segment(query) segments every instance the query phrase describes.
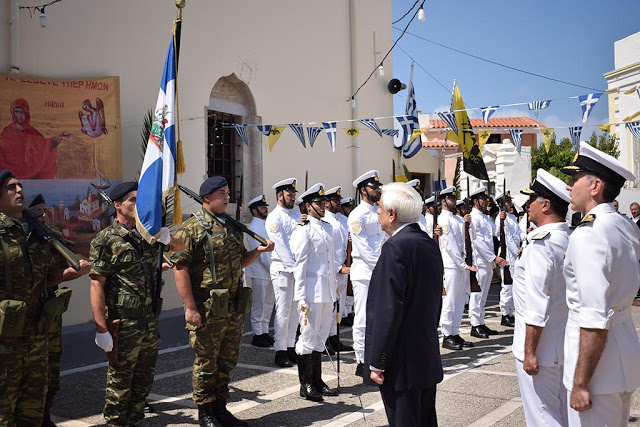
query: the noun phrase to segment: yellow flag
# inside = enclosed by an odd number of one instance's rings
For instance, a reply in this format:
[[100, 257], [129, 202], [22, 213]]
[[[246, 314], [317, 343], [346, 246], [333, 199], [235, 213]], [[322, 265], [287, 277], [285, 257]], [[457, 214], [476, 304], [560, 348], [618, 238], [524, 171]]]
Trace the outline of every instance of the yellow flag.
[[408, 180], [405, 174], [401, 174], [399, 175], [395, 175], [395, 182], [408, 182]]
[[359, 135], [360, 130], [357, 128], [344, 128], [345, 133], [349, 136], [356, 137]]
[[598, 125], [598, 129], [602, 131], [602, 132], [606, 132], [609, 133], [610, 131], [611, 125], [609, 124], [605, 124], [601, 125]]
[[555, 133], [553, 128], [541, 128], [540, 131], [543, 137], [543, 141], [546, 153], [548, 154], [552, 141], [553, 137]]
[[271, 129], [269, 136], [269, 148], [270, 152], [271, 152], [277, 141], [286, 127], [284, 126], [272, 126]]
[[409, 139], [408, 144], [410, 144], [414, 139], [418, 137], [424, 132], [427, 132], [420, 129], [414, 129], [411, 136], [410, 141]]
[[637, 85], [629, 89], [624, 92], [625, 95], [630, 95], [634, 93], [638, 87]]
[[492, 132], [492, 130], [490, 129], [484, 129], [479, 132], [478, 146], [480, 147], [481, 153]]

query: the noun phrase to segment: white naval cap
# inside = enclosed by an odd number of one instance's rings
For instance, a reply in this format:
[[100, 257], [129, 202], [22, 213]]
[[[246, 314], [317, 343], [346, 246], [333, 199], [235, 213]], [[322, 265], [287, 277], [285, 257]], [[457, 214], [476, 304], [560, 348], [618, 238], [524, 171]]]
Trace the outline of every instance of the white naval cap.
[[325, 196], [330, 197], [341, 197], [341, 186], [337, 186], [325, 191]]
[[341, 205], [346, 205], [353, 204], [353, 198], [349, 196], [348, 197], [342, 198], [341, 201]]
[[377, 170], [370, 170], [357, 178], [353, 182], [353, 186], [357, 188], [362, 186], [369, 185], [382, 185], [379, 180], [379, 174]]
[[435, 196], [428, 197], [430, 198], [425, 199], [424, 204], [425, 205], [433, 204], [435, 201]]
[[627, 180], [632, 181], [636, 179], [634, 174], [626, 168], [615, 158], [593, 147], [582, 140], [579, 145], [579, 154], [571, 165], [561, 168], [561, 172], [570, 175], [580, 171], [591, 173], [608, 181], [619, 188], [621, 188]]
[[456, 186], [449, 186], [444, 189], [439, 193], [440, 195], [441, 196], [456, 195]]
[[324, 189], [324, 185], [321, 183], [317, 183], [312, 185], [308, 190], [301, 194], [299, 198], [305, 203], [308, 202], [318, 201], [327, 199], [325, 195]]
[[488, 198], [487, 190], [486, 186], [482, 186], [477, 189], [471, 192], [469, 196], [471, 197], [469, 198], [474, 198], [484, 197]]
[[456, 202], [456, 206], [459, 206], [464, 205], [465, 201], [464, 199], [461, 199]]
[[527, 195], [537, 195], [549, 199], [554, 199], [565, 204], [570, 203], [570, 193], [566, 188], [566, 183], [551, 174], [545, 170], [540, 168], [537, 172], [536, 178], [529, 188], [520, 191], [521, 193]]
[[408, 185], [412, 187], [417, 190], [420, 190], [421, 188], [419, 179], [414, 179], [407, 182], [405, 183]]
[[260, 196], [255, 197], [249, 201], [248, 206], [249, 210], [255, 207], [264, 206], [270, 206], [266, 203], [266, 199], [264, 195], [260, 195]]
[[272, 187], [277, 192], [281, 190], [287, 189], [291, 189], [296, 192], [297, 192], [296, 188], [296, 184], [297, 182], [296, 178], [287, 178], [274, 184]]

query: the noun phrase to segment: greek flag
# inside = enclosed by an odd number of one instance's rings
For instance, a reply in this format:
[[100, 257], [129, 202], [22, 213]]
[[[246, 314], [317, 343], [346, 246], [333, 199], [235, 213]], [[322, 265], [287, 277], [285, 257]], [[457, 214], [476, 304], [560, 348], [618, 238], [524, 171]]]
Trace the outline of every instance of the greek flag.
[[247, 126], [246, 124], [233, 124], [233, 126], [238, 134], [246, 145], [248, 145], [248, 141]]
[[513, 142], [516, 147], [518, 154], [522, 153], [521, 152], [522, 140], [523, 130], [521, 129], [510, 129], [509, 131]]
[[289, 126], [299, 139], [304, 147], [306, 148], [306, 144], [305, 140], [304, 131], [302, 124], [289, 124]]
[[307, 135], [309, 140], [310, 146], [312, 148], [318, 135], [322, 132], [323, 128], [321, 127], [307, 127]]
[[577, 152], [579, 147], [582, 128], [582, 126], [576, 126], [574, 127], [569, 127], [570, 137], [573, 149], [573, 150]]
[[489, 106], [487, 107], [481, 108], [482, 117], [485, 124], [486, 125], [488, 125], [488, 121], [491, 116], [496, 112], [499, 107], [500, 106]]
[[447, 127], [451, 129], [457, 136], [459, 131], [456, 119], [455, 112], [451, 111], [446, 111], [444, 112], [437, 112], [436, 114], [446, 123]]
[[640, 139], [640, 121], [635, 121], [637, 122], [630, 122], [625, 124], [627, 128], [631, 133], [634, 137]]
[[366, 126], [375, 132], [381, 137], [382, 137], [382, 132], [378, 125], [377, 124], [374, 119], [360, 119], [359, 122]]
[[152, 242], [158, 237], [162, 226], [163, 201], [168, 195], [173, 194], [176, 177], [175, 163], [176, 143], [175, 118], [176, 106], [176, 93], [175, 89], [176, 77], [175, 46], [172, 38], [167, 54], [151, 130], [140, 176], [136, 204], [136, 222], [137, 228], [145, 240]]
[[326, 131], [333, 152], [335, 152], [336, 140], [336, 130], [337, 122], [333, 121], [335, 122], [322, 122], [323, 126]]
[[417, 115], [417, 106], [413, 81], [413, 75], [414, 65], [412, 62], [406, 107], [405, 112], [404, 120], [405, 124], [401, 123], [404, 132], [402, 142], [403, 158], [410, 158], [416, 155], [422, 147], [422, 143], [421, 138], [416, 138], [412, 139], [414, 130], [419, 127]]
[[397, 129], [381, 129], [382, 134], [396, 138], [399, 134], [399, 130]]
[[537, 119], [539, 110], [547, 108], [550, 104], [551, 100], [547, 100], [543, 101], [537, 101], [528, 103], [529, 110], [535, 111], [534, 112], [535, 116]]
[[586, 122], [593, 108], [599, 99], [602, 93], [590, 93], [592, 94], [578, 96], [579, 101], [582, 109], [582, 120], [584, 124]]
[[270, 135], [272, 126], [270, 125], [257, 125], [258, 130], [263, 134], [263, 135], [268, 136]]

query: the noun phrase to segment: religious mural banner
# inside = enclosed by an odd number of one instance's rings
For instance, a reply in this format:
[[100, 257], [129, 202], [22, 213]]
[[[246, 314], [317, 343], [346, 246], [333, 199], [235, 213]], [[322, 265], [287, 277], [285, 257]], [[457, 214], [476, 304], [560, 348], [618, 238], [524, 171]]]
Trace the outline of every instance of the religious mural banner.
[[101, 77], [61, 79], [21, 74], [0, 73], [0, 169], [8, 169], [23, 183], [25, 197], [41, 193], [47, 202], [46, 223], [59, 228], [67, 239], [75, 242], [79, 252], [87, 256], [89, 242], [95, 233], [108, 225], [110, 221], [106, 213], [108, 209], [98, 195], [92, 184], [106, 191], [122, 180], [119, 77]]

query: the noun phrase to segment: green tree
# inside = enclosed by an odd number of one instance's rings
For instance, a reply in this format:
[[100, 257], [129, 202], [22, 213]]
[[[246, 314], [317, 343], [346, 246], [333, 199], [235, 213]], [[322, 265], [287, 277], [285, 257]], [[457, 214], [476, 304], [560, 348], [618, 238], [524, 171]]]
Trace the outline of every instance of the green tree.
[[[565, 182], [569, 182], [570, 177], [560, 172], [560, 168], [571, 164], [576, 154], [573, 150], [571, 142], [569, 138], [562, 138], [557, 145], [554, 135], [548, 154], [543, 146], [532, 148], [532, 158], [531, 162], [532, 168], [532, 180], [534, 180], [538, 169], [540, 168], [544, 169]], [[619, 145], [614, 135], [607, 133], [598, 135], [594, 131], [587, 142], [594, 147], [616, 158], [620, 155]]]

